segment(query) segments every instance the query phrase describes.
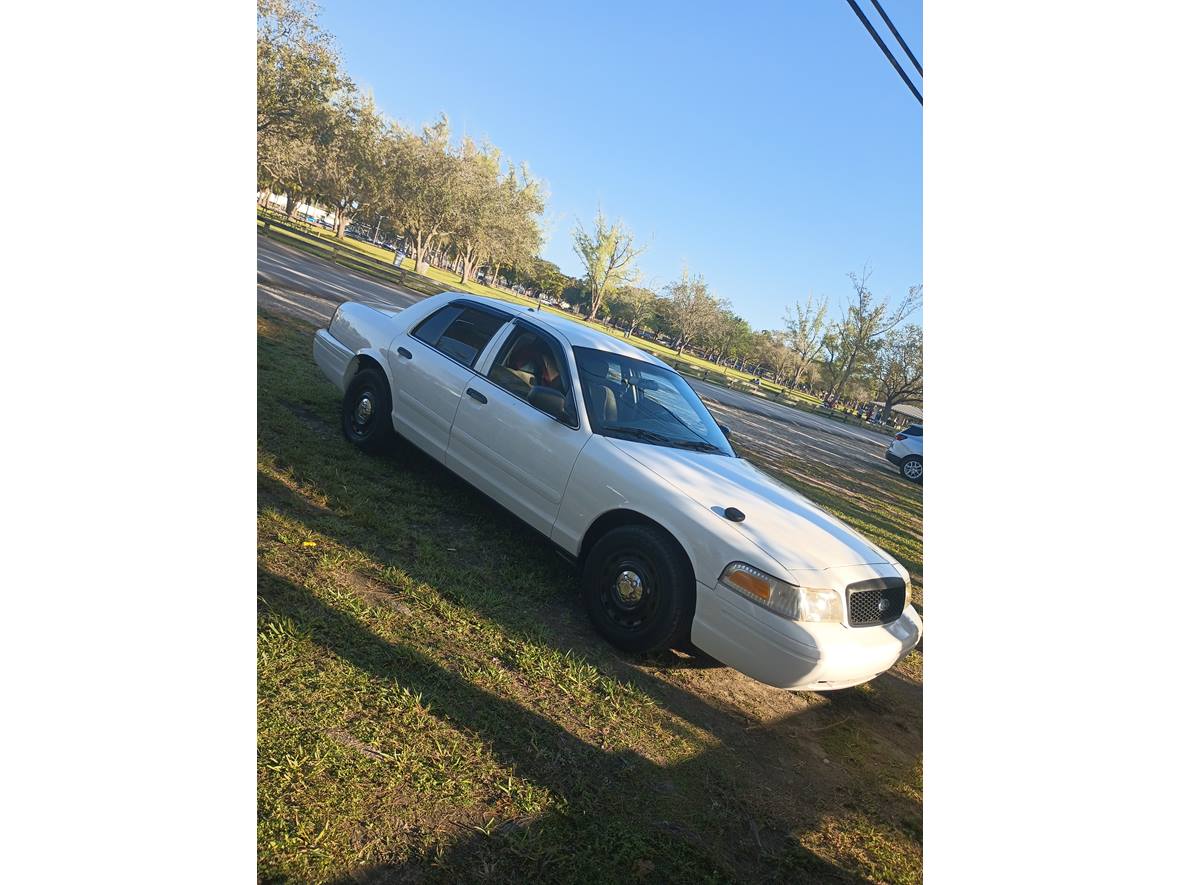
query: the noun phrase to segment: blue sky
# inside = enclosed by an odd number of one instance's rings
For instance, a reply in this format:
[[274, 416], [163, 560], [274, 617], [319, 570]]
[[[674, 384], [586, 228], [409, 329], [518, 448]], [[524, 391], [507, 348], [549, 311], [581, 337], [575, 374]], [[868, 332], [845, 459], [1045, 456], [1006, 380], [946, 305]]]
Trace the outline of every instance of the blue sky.
[[[785, 306], [812, 293], [842, 305], [851, 291], [846, 272], [871, 263], [873, 292], [896, 299], [922, 279], [922, 110], [844, 0], [794, 0], [784, 3], [601, 2], [589, 4], [351, 2], [322, 0], [321, 24], [337, 38], [348, 71], [388, 115], [416, 127], [446, 112], [456, 133], [492, 140], [512, 161], [524, 161], [548, 185], [547, 242], [541, 254], [575, 277], [582, 272], [569, 241], [576, 218], [588, 224], [600, 204], [609, 217], [621, 217], [648, 248], [638, 262], [648, 281], [660, 287], [678, 277], [683, 266], [701, 275], [756, 328], [780, 328]], [[921, 3], [882, 0], [882, 5], [922, 62]], [[867, 0], [859, 3], [889, 44], [894, 43]]]

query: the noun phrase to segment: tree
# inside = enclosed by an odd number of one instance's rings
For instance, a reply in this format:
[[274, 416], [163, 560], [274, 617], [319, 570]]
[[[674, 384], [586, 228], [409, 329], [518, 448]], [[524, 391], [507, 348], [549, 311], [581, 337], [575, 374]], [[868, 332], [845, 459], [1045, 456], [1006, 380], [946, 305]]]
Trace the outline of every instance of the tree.
[[549, 295], [555, 298], [560, 298], [562, 291], [575, 281], [561, 272], [559, 267], [554, 263], [535, 256], [519, 273], [520, 278], [525, 284], [543, 294]]
[[613, 321], [619, 322], [626, 330], [625, 336], [630, 337], [637, 326], [642, 325], [653, 315], [657, 296], [652, 290], [637, 286], [622, 286], [607, 295], [605, 300]]
[[630, 282], [633, 277], [632, 263], [644, 249], [634, 246], [633, 235], [624, 228], [621, 222], [608, 223], [600, 208], [596, 216], [593, 235], [587, 232], [579, 221], [573, 235], [574, 247], [586, 270], [586, 284], [590, 294], [590, 304], [589, 319], [595, 319], [605, 297], [612, 289]]
[[582, 281], [575, 281], [563, 289], [560, 298], [581, 314], [588, 312], [591, 301], [590, 291]]
[[469, 138], [465, 138], [458, 158], [455, 195], [457, 210], [453, 236], [462, 264], [461, 283], [468, 284], [473, 271], [490, 253], [498, 214], [507, 210], [502, 204], [505, 198], [499, 176], [499, 151], [487, 143], [479, 150]]
[[516, 271], [530, 266], [541, 246], [541, 230], [537, 219], [544, 212], [545, 198], [541, 183], [530, 176], [527, 166], [521, 164], [518, 168], [510, 165], [498, 191], [497, 211], [493, 219], [489, 258], [493, 263], [493, 277], [498, 277], [502, 264]]
[[910, 403], [921, 403], [923, 394], [923, 357], [922, 332], [920, 328], [912, 324], [886, 334], [876, 359], [876, 398], [884, 404], [887, 418], [893, 406]]
[[890, 312], [887, 298], [877, 303], [867, 284], [872, 272], [866, 265], [859, 275], [854, 271], [848, 274], [855, 291], [855, 298], [851, 300], [842, 319], [835, 327], [836, 358], [839, 367], [836, 373], [834, 394], [838, 397], [843, 396], [844, 388], [863, 359], [871, 354], [872, 345], [898, 326], [918, 309], [921, 303], [922, 285], [913, 286], [894, 310]]
[[314, 113], [328, 103], [329, 99], [340, 90], [352, 85], [340, 68], [339, 58], [330, 35], [320, 30], [315, 20], [318, 13], [315, 4], [306, 0], [257, 0], [257, 97], [256, 102], [257, 132], [295, 137], [303, 130]]
[[717, 313], [729, 307], [729, 301], [717, 299], [710, 294], [708, 285], [700, 275], [691, 277], [685, 269], [680, 280], [665, 287], [662, 308], [665, 323], [676, 337], [677, 354], [681, 354], [687, 346], [698, 338], [715, 318]]
[[411, 135], [391, 143], [392, 155], [388, 162], [388, 173], [384, 178], [378, 205], [395, 224], [408, 232], [414, 243], [416, 271], [423, 274], [428, 271], [428, 252], [442, 237], [450, 237], [458, 222], [461, 209], [460, 204], [459, 160], [449, 149], [449, 124], [444, 114], [437, 123], [423, 128], [422, 135]]
[[822, 349], [824, 335], [826, 328], [825, 317], [827, 309], [827, 299], [822, 299], [818, 304], [814, 304], [810, 294], [805, 305], [798, 302], [794, 305], [794, 316], [783, 317], [786, 327], [783, 342], [795, 357], [795, 368], [789, 384], [792, 388], [797, 387], [803, 374]]
[[335, 235], [343, 239], [349, 216], [375, 197], [386, 126], [371, 97], [359, 98], [351, 93], [344, 93], [335, 99], [325, 113], [326, 119], [316, 139], [314, 153], [316, 174], [315, 185], [317, 190], [333, 207], [336, 219]]
[[748, 351], [753, 333], [747, 321], [728, 309], [719, 309], [713, 313], [701, 336], [701, 342], [710, 360], [720, 363], [742, 355]]
[[784, 332], [764, 330], [754, 336], [752, 347], [753, 357], [764, 371], [768, 371], [775, 383], [781, 383], [786, 374], [790, 370], [793, 360], [793, 353], [784, 343]]
[[292, 212], [299, 197], [309, 194], [316, 166], [313, 158], [315, 142], [320, 135], [332, 97], [352, 88], [351, 81], [340, 69], [340, 62], [331, 37], [318, 28], [314, 4], [305, 0], [258, 0], [256, 54], [257, 181], [261, 191], [286, 193], [288, 216]]

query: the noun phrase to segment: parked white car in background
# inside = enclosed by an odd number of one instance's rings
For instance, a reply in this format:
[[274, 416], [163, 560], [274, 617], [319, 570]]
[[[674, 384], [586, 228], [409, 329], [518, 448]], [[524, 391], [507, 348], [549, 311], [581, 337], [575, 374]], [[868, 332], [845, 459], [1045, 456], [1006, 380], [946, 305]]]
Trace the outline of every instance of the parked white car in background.
[[377, 303], [345, 302], [313, 340], [315, 362], [344, 393], [342, 424], [345, 437], [366, 452], [382, 448], [398, 433], [498, 502], [550, 540], [580, 567], [584, 602], [592, 622], [608, 641], [629, 652], [692, 646], [773, 687], [835, 690], [867, 681], [891, 667], [919, 642], [923, 623], [910, 602], [909, 574], [894, 558], [792, 490], [735, 456], [725, 433], [687, 383], [664, 363], [627, 343], [565, 318], [453, 291], [425, 299], [402, 311]]
[[886, 453], [886, 459], [899, 467], [899, 471], [902, 476], [914, 482], [922, 482], [923, 476], [923, 425], [911, 425], [896, 434]]

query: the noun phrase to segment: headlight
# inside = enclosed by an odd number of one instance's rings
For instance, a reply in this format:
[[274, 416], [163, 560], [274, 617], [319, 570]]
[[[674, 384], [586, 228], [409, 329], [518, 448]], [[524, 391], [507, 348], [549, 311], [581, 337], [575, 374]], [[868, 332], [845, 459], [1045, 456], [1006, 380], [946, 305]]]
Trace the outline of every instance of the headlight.
[[719, 578], [719, 583], [742, 596], [782, 616], [796, 621], [813, 622], [843, 622], [843, 613], [840, 595], [832, 590], [799, 587], [771, 576], [745, 563], [735, 562], [726, 567]]

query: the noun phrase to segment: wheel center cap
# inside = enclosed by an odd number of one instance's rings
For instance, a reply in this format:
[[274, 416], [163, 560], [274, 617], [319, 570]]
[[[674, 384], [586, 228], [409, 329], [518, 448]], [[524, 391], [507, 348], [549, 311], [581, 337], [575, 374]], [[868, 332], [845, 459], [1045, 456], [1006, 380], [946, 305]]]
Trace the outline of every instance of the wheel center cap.
[[356, 409], [356, 417], [360, 423], [366, 423], [372, 415], [373, 409], [373, 405], [371, 399], [367, 396], [363, 396], [358, 403]]
[[637, 573], [631, 570], [623, 570], [616, 579], [614, 589], [619, 601], [626, 606], [633, 606], [638, 604], [644, 595], [644, 588], [643, 581]]

